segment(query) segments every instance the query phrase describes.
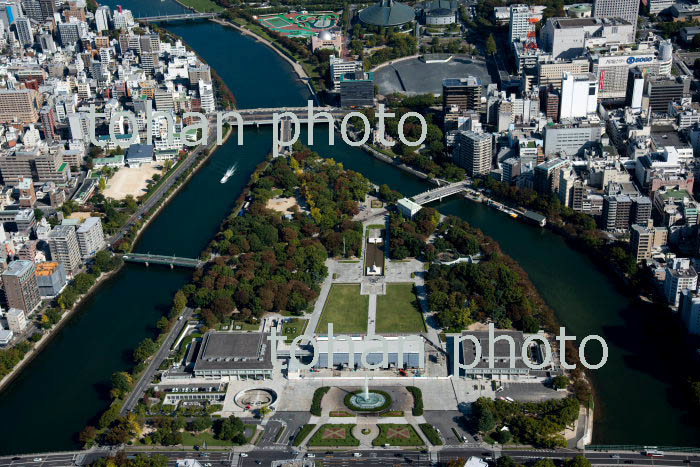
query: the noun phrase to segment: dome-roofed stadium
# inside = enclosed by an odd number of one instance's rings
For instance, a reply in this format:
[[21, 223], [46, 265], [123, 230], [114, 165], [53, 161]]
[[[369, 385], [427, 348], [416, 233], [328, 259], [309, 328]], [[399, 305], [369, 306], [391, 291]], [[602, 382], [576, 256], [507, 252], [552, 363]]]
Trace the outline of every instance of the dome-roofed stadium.
[[376, 4], [366, 8], [359, 13], [359, 18], [363, 23], [382, 27], [399, 26], [414, 20], [415, 18], [415, 12], [413, 8], [402, 3], [391, 0], [381, 0]]

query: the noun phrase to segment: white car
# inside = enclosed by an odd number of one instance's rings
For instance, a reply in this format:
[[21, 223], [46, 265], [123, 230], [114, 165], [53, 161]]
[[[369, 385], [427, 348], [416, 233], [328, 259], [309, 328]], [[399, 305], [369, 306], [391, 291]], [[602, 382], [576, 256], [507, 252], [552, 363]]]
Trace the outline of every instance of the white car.
[[248, 454], [246, 453], [240, 453], [240, 457], [248, 457]]
[[34, 458], [33, 461], [36, 462], [43, 462], [43, 458]]
[[356, 452], [352, 455], [357, 458], [362, 457], [362, 454], [358, 452]]

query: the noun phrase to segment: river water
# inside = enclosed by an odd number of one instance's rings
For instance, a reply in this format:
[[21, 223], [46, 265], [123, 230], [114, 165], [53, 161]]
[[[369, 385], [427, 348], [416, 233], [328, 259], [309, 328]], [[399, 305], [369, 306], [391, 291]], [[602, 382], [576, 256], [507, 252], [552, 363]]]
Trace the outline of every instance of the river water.
[[[697, 445], [700, 431], [674, 400], [668, 375], [681, 371], [659, 348], [654, 316], [619, 292], [588, 258], [568, 247], [561, 238], [545, 230], [525, 225], [480, 204], [455, 198], [437, 206], [443, 213], [461, 216], [500, 242], [503, 249], [521, 264], [571, 335], [599, 334], [606, 339], [611, 353], [607, 365], [593, 374], [597, 392], [595, 443], [611, 444]], [[6, 423], [0, 424], [0, 454], [77, 449], [76, 433], [92, 422], [108, 405], [108, 386], [111, 373], [131, 368], [131, 350], [144, 338], [155, 334], [154, 323], [169, 308], [174, 292], [188, 281], [190, 271], [128, 264], [96, 292], [27, 368], [0, 395], [0, 411]], [[254, 167], [263, 160], [271, 147], [271, 129], [245, 129], [245, 146], [237, 147], [235, 137], [222, 146], [144, 232], [136, 251], [194, 257], [206, 246], [234, 204]], [[227, 82], [242, 108], [293, 106], [305, 105], [309, 92], [292, 73], [291, 67], [267, 47], [231, 29], [212, 23], [190, 23], [167, 27], [185, 39]], [[316, 130], [314, 150], [368, 176], [374, 183], [385, 183], [409, 196], [428, 188], [425, 183], [336, 140], [336, 146], [329, 147], [323, 131]], [[169, 0], [118, 0], [106, 4], [120, 4], [141, 16], [183, 11], [181, 6]], [[218, 182], [224, 171], [235, 163], [239, 169], [225, 185]]]

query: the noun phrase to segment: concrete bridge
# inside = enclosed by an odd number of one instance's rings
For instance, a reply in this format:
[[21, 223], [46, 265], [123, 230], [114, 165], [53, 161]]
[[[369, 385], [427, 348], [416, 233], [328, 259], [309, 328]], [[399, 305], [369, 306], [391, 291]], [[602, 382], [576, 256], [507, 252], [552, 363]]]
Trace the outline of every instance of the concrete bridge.
[[123, 255], [124, 261], [128, 262], [145, 264], [147, 266], [154, 264], [167, 265], [172, 268], [175, 266], [193, 268], [197, 269], [203, 266], [204, 262], [198, 259], [186, 258], [181, 257], [147, 254], [129, 253]]
[[[301, 123], [308, 123], [308, 107], [290, 107], [288, 108], [269, 108], [247, 109], [240, 109], [236, 111], [242, 118], [245, 125], [271, 125], [273, 122], [273, 115], [276, 114], [280, 115], [285, 112], [295, 114]], [[333, 107], [313, 107], [313, 114], [317, 116], [316, 121], [320, 124], [325, 123], [325, 119], [322, 119], [317, 115], [322, 112], [329, 112], [338, 123], [350, 110]], [[234, 122], [234, 119], [227, 120]]]
[[437, 200], [442, 200], [442, 199], [468, 190], [469, 186], [469, 182], [465, 181], [460, 181], [429, 190], [425, 192], [416, 195], [411, 198], [416, 204], [424, 205]]
[[137, 18], [138, 21], [147, 22], [161, 22], [159, 23], [177, 21], [196, 20], [211, 19], [219, 16], [219, 13], [204, 13], [194, 12], [192, 13], [184, 13], [180, 14], [166, 15], [143, 17]]

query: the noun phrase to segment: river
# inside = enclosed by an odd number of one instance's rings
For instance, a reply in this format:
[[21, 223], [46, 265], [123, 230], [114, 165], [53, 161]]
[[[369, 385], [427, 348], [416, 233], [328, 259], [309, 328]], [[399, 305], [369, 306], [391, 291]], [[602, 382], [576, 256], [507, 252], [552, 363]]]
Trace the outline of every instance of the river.
[[[585, 256], [569, 248], [561, 238], [545, 230], [523, 224], [485, 206], [455, 198], [437, 206], [442, 212], [461, 216], [500, 242], [504, 250], [521, 264], [571, 335], [599, 334], [606, 339], [611, 353], [606, 367], [593, 373], [597, 391], [595, 442], [609, 444], [697, 445], [700, 431], [675, 402], [667, 375], [680, 370], [660, 354], [654, 316], [643, 309], [636, 309]], [[144, 338], [155, 334], [154, 325], [161, 313], [168, 311], [174, 292], [188, 281], [191, 271], [129, 264], [102, 285], [94, 295], [84, 303], [70, 321], [22, 373], [0, 395], [0, 411], [7, 422], [0, 425], [0, 454], [49, 451], [78, 448], [76, 434], [107, 407], [110, 374], [131, 368], [131, 350]], [[235, 137], [228, 140], [147, 228], [136, 247], [136, 251], [195, 257], [202, 251], [231, 209], [255, 166], [264, 159], [271, 146], [271, 129], [245, 129], [245, 146], [237, 147]], [[286, 62], [265, 46], [228, 28], [212, 23], [193, 23], [167, 26], [169, 30], [183, 37], [225, 80], [236, 96], [240, 107], [304, 106], [309, 92], [297, 79]], [[336, 137], [336, 146], [328, 147], [323, 131], [316, 131], [314, 150], [368, 176], [374, 183], [385, 183], [409, 196], [427, 188], [426, 183], [376, 160], [357, 149], [346, 146]], [[112, 7], [118, 3], [140, 15], [180, 12], [183, 8], [171, 0], [111, 0]], [[218, 182], [224, 171], [235, 162], [239, 169], [225, 185]]]

